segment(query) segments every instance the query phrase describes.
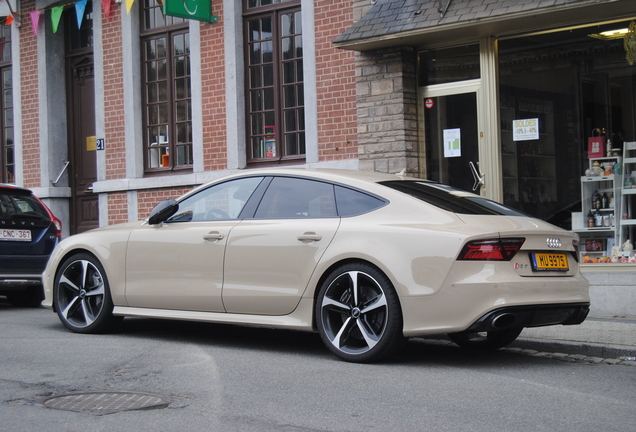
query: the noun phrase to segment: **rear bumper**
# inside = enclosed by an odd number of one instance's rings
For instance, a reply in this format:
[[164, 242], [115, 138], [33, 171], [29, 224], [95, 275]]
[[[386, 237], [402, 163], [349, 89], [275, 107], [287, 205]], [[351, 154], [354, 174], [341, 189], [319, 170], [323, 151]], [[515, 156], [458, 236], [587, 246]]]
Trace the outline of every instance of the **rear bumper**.
[[3, 294], [22, 291], [34, 286], [38, 286], [42, 285], [42, 278], [41, 274], [0, 274], [0, 294]]
[[473, 332], [494, 331], [503, 330], [516, 327], [535, 327], [555, 325], [576, 325], [582, 323], [588, 315], [590, 303], [572, 303], [568, 304], [556, 304], [521, 306], [513, 306], [498, 308], [487, 313], [472, 324], [467, 330]]

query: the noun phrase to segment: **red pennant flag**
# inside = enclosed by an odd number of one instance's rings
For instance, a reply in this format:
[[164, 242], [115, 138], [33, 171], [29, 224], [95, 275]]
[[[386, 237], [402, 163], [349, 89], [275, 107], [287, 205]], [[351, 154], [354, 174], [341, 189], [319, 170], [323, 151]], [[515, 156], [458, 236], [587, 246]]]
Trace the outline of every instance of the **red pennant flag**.
[[6, 19], [5, 25], [9, 26], [14, 20], [13, 16], [12, 15], [8, 15]]
[[101, 0], [102, 6], [102, 8], [106, 17], [106, 18], [110, 18], [112, 2], [112, 0]]

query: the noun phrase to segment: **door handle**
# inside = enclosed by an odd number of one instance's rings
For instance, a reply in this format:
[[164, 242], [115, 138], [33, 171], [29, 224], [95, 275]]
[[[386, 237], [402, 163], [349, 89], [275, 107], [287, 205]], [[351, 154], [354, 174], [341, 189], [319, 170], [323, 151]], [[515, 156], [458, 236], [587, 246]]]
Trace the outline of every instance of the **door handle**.
[[322, 236], [313, 232], [307, 232], [303, 234], [298, 236], [298, 240], [301, 241], [305, 242], [314, 241], [320, 241], [322, 238]]
[[485, 174], [482, 174], [479, 169], [479, 162], [475, 163], [473, 161], [469, 161], [469, 166], [473, 176], [474, 182], [473, 188], [472, 189], [474, 193], [480, 186], [484, 186], [485, 184], [484, 180], [485, 178]]
[[203, 238], [206, 240], [214, 240], [214, 241], [223, 239], [224, 235], [218, 232], [211, 232], [209, 233], [204, 235]]

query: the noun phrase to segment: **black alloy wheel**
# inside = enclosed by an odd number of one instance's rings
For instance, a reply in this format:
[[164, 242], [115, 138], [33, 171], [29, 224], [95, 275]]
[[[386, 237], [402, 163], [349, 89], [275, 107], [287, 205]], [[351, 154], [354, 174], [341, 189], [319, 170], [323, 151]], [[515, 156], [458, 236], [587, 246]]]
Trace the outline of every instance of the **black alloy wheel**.
[[100, 333], [110, 331], [123, 318], [112, 316], [113, 304], [110, 293], [108, 281], [104, 270], [100, 262], [92, 255], [85, 253], [80, 253], [65, 260], [58, 270], [54, 286], [54, 307], [62, 323], [72, 331], [80, 333]]
[[327, 347], [337, 356], [345, 361], [358, 362], [374, 362], [388, 357], [395, 353], [404, 345], [405, 339], [403, 335], [402, 314], [397, 294], [388, 278], [373, 266], [365, 263], [351, 263], [339, 267], [328, 276], [319, 291], [316, 306], [316, 320], [320, 336]]

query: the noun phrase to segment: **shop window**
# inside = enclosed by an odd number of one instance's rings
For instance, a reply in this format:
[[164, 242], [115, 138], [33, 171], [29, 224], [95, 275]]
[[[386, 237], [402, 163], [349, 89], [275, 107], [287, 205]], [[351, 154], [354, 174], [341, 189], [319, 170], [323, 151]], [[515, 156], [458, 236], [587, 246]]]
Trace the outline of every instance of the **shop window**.
[[192, 169], [193, 160], [192, 143], [191, 74], [189, 29], [187, 20], [181, 18], [163, 15], [160, 3], [156, 0], [144, 0], [141, 21], [142, 72], [143, 106], [144, 158], [146, 172], [161, 172], [188, 169]]
[[304, 94], [303, 81], [303, 46], [301, 13], [298, 0], [246, 0], [244, 17], [246, 60], [247, 159], [249, 163], [274, 162], [303, 159], [305, 154]]
[[2, 109], [2, 115], [0, 118], [0, 166], [2, 169], [0, 182], [15, 183], [15, 153], [13, 111], [13, 92], [11, 57], [11, 26], [0, 26], [0, 105]]
[[460, 46], [438, 49], [422, 51], [419, 54], [419, 71], [418, 81], [420, 86], [427, 86], [481, 78], [480, 77], [480, 61], [479, 44], [469, 44]]
[[636, 141], [636, 106], [634, 98], [636, 91], [636, 69], [626, 61], [623, 39], [599, 38], [600, 32], [628, 26], [629, 21], [541, 34], [511, 37], [499, 41], [499, 64], [501, 143], [504, 202], [510, 206], [568, 229], [572, 229], [572, 213], [581, 212], [581, 179], [590, 163], [587, 152], [588, 138], [594, 134], [611, 141], [613, 148], [622, 149], [623, 141]]

